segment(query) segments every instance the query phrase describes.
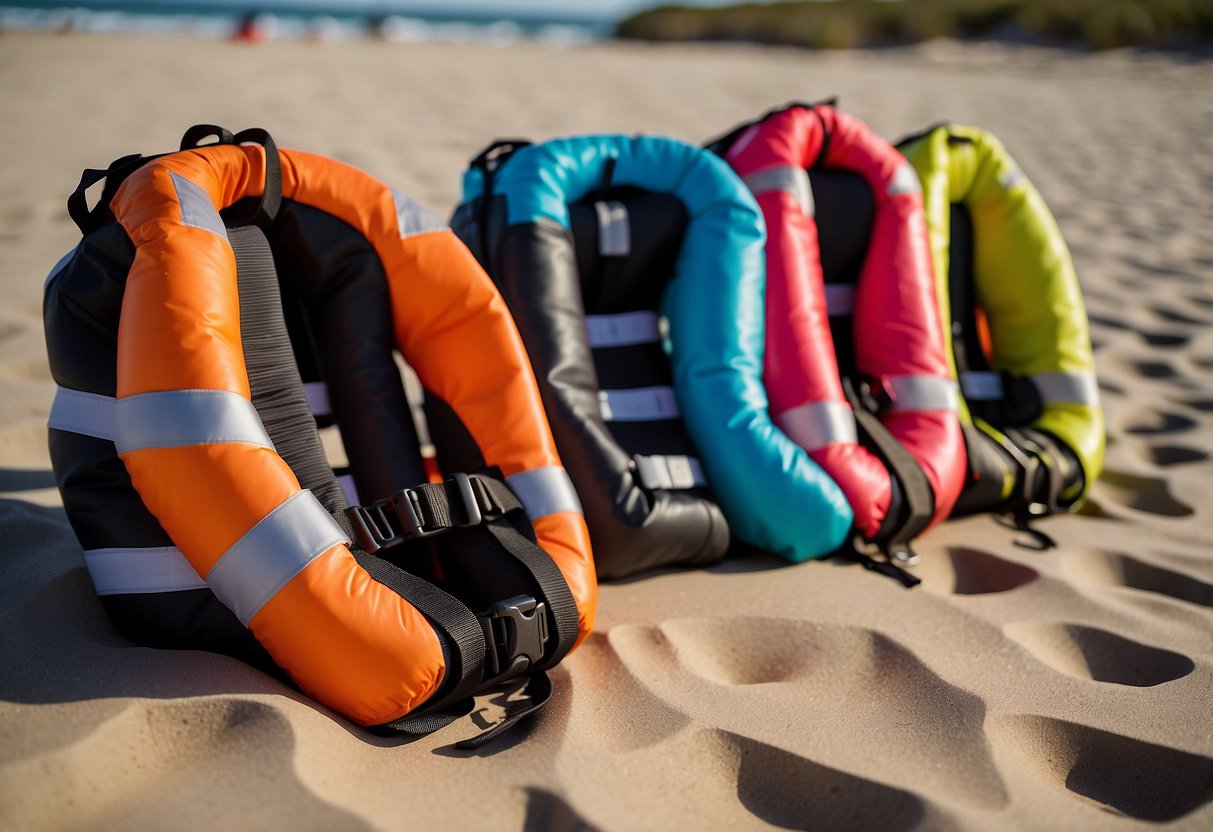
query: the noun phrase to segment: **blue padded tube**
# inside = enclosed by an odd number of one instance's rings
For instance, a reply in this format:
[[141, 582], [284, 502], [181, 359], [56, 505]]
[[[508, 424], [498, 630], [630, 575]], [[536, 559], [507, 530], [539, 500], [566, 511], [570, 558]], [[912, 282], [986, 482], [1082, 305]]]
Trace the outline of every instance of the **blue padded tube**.
[[[794, 561], [823, 556], [841, 546], [852, 524], [852, 511], [839, 487], [771, 421], [762, 377], [764, 345], [765, 231], [760, 209], [747, 187], [719, 157], [692, 145], [666, 138], [607, 135], [561, 139], [521, 148], [494, 174], [493, 192], [505, 196], [508, 225], [549, 222], [569, 227], [569, 207], [603, 185], [606, 161], [615, 159], [610, 185], [672, 193], [684, 203], [690, 220], [662, 306], [668, 322], [675, 391], [687, 430], [697, 447], [708, 478], [736, 538]], [[465, 202], [482, 194], [485, 185], [479, 171], [471, 170], [464, 178]]]

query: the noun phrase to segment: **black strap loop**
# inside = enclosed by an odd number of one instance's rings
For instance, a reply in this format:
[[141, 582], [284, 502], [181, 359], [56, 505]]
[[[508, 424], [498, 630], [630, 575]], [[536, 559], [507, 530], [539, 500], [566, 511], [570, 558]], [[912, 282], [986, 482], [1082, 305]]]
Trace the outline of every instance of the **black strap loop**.
[[[268, 132], [261, 128], [250, 128], [234, 133], [220, 126], [200, 123], [189, 128], [182, 137], [180, 149], [184, 151], [214, 145], [229, 145], [245, 143], [261, 144], [265, 151], [265, 180], [263, 193], [255, 210], [246, 214], [242, 212], [225, 218], [228, 225], [232, 227], [253, 224], [267, 230], [276, 219], [282, 200], [281, 162], [276, 144]], [[212, 137], [215, 141], [202, 143]]]
[[[117, 190], [129, 175], [144, 164], [159, 156], [144, 157], [139, 154], [130, 154], [113, 161], [106, 170], [85, 169], [76, 188], [66, 201], [69, 215], [83, 235], [88, 235], [97, 229], [109, 214], [109, 206]], [[96, 205], [90, 210], [87, 203], [87, 190], [103, 179], [106, 180], [102, 193]]]
[[198, 124], [187, 129], [181, 140], [179, 150], [189, 150], [204, 146], [204, 140], [212, 137], [217, 140], [213, 142], [206, 142], [206, 144], [231, 144], [235, 143], [232, 132], [220, 126], [205, 124]]

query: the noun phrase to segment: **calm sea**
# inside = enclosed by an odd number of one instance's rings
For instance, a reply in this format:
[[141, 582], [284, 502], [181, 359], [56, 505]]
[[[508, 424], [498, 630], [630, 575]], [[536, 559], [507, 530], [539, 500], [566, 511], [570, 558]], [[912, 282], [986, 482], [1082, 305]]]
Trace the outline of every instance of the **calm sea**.
[[402, 2], [303, 2], [296, 4], [276, 2], [259, 7], [256, 0], [220, 0], [124, 2], [55, 0], [0, 1], [0, 28], [57, 32], [108, 32], [232, 37], [243, 30], [253, 37], [268, 39], [345, 39], [375, 37], [391, 41], [412, 42], [433, 40], [483, 42], [505, 44], [521, 40], [536, 40], [557, 45], [575, 45], [611, 36], [614, 24], [610, 18], [589, 16], [463, 11], [450, 11]]

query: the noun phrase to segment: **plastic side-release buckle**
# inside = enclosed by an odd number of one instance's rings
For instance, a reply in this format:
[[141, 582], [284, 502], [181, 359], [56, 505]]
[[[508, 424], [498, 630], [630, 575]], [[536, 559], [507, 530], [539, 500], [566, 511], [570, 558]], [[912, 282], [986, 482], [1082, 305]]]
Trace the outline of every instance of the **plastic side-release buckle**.
[[545, 603], [524, 594], [495, 603], [480, 619], [488, 647], [486, 654], [486, 684], [510, 678], [523, 673], [542, 659], [549, 636]]

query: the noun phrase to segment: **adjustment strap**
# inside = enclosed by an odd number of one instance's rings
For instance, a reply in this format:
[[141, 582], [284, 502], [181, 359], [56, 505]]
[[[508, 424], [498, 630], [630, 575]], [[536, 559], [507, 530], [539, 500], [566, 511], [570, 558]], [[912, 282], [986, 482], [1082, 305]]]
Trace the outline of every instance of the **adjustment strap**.
[[427, 702], [407, 716], [388, 725], [391, 729], [418, 734], [429, 733], [457, 718], [462, 714], [435, 714], [441, 709], [472, 696], [482, 683], [485, 659], [485, 642], [480, 622], [468, 607], [443, 590], [379, 557], [354, 549], [352, 553], [356, 561], [373, 579], [387, 587], [418, 609], [435, 628], [440, 630], [448, 637], [439, 639], [443, 651], [446, 674], [440, 687]]
[[894, 488], [888, 511], [874, 540], [890, 557], [911, 565], [918, 559], [910, 547], [910, 541], [926, 528], [934, 514], [934, 495], [929, 481], [917, 461], [868, 408], [864, 407], [849, 378], [843, 380], [844, 391], [853, 408], [859, 433], [864, 445], [873, 450], [889, 470]]

